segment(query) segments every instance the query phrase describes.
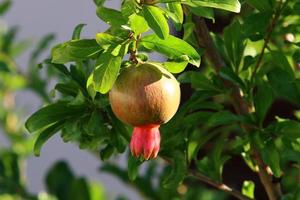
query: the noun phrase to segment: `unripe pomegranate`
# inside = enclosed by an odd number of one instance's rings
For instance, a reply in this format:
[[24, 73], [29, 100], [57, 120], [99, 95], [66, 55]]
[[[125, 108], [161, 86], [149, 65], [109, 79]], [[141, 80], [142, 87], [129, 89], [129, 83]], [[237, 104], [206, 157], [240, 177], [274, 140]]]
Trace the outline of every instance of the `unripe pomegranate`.
[[146, 160], [156, 157], [159, 151], [160, 145], [160, 135], [159, 128], [161, 124], [165, 123], [171, 119], [177, 111], [180, 101], [180, 89], [179, 84], [173, 75], [161, 66], [159, 64], [149, 63], [140, 63], [126, 68], [121, 71], [120, 75], [114, 85], [109, 94], [109, 98], [113, 112], [123, 122], [134, 126], [133, 134], [131, 138], [130, 147], [132, 154], [136, 157], [142, 156]]

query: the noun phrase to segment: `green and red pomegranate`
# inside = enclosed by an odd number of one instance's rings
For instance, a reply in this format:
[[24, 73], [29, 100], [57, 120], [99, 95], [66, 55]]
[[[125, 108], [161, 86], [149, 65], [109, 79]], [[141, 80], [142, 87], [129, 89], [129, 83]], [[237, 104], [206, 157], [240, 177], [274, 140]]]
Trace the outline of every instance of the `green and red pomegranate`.
[[130, 147], [132, 154], [136, 157], [142, 157], [146, 160], [157, 157], [160, 147], [160, 134], [159, 129], [160, 125], [169, 121], [173, 117], [177, 110], [180, 102], [180, 89], [179, 84], [173, 75], [170, 73], [159, 64], [155, 63], [140, 63], [123, 69], [109, 94], [109, 97], [112, 109], [115, 115], [122, 121], [133, 126], [133, 133], [131, 138]]

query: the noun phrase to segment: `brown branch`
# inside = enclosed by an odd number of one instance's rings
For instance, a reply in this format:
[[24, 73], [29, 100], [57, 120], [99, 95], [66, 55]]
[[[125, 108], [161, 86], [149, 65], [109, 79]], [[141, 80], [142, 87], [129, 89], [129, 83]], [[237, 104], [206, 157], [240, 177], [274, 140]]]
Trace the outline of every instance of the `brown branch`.
[[[211, 63], [213, 64], [217, 72], [219, 72], [220, 68], [224, 66], [224, 62], [217, 50], [211, 38], [208, 30], [204, 20], [200, 18], [195, 16], [194, 18], [194, 22], [197, 28], [196, 36], [200, 46], [206, 48], [206, 54]], [[272, 182], [272, 175], [268, 174], [267, 167], [263, 161], [258, 151], [252, 145], [252, 151], [253, 157], [255, 161], [259, 168], [259, 176], [262, 183], [267, 193], [270, 200], [278, 200], [281, 194], [280, 184], [276, 184]], [[244, 99], [241, 93], [239, 88], [235, 85], [232, 84], [225, 80], [224, 79], [224, 84], [229, 87], [233, 88], [231, 98], [235, 111], [239, 114], [248, 114], [251, 112], [252, 108]], [[251, 128], [245, 126], [241, 127], [248, 133], [252, 132]]]
[[203, 182], [209, 185], [225, 192], [237, 198], [237, 199], [244, 200], [250, 200], [252, 199], [244, 195], [240, 192], [239, 191], [234, 189], [223, 183], [220, 183], [216, 182], [209, 178], [195, 171], [190, 170], [190, 174], [194, 177], [195, 177], [202, 182]]

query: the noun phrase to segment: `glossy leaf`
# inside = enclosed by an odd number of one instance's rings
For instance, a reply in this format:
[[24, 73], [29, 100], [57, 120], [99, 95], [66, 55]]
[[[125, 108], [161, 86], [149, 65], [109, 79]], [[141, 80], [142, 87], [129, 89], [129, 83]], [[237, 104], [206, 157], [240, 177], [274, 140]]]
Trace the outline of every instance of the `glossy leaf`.
[[148, 6], [148, 5], [143, 7], [143, 13], [144, 17], [147, 22], [149, 26], [155, 33], [158, 37], [162, 39], [166, 39], [168, 37], [169, 33], [169, 27], [166, 18], [165, 18], [163, 10], [158, 7], [152, 6]]
[[186, 42], [176, 37], [170, 35], [167, 39], [163, 40], [158, 37], [159, 36], [153, 35], [150, 35], [143, 37], [141, 41], [141, 45], [148, 49], [153, 50], [166, 55], [167, 56], [171, 59], [177, 59], [178, 57], [187, 56], [189, 60], [189, 64], [190, 63], [198, 67], [200, 66], [200, 56], [196, 50], [190, 45]]
[[65, 121], [62, 120], [52, 125], [51, 125], [41, 132], [38, 137], [36, 141], [35, 140], [34, 149], [34, 154], [39, 157], [41, 149], [45, 142], [62, 128]]
[[29, 117], [26, 122], [25, 125], [28, 131], [32, 133], [33, 132], [41, 130], [41, 129], [58, 121], [81, 115], [85, 108], [68, 106], [66, 103], [59, 102], [57, 103], [51, 104], [47, 106], [42, 108]]
[[83, 40], [77, 40], [71, 41], [57, 45], [52, 50], [52, 62], [55, 63], [62, 64], [74, 61], [81, 61], [90, 58], [100, 52], [102, 49], [97, 43], [95, 39], [88, 40], [90, 39], [85, 39]]
[[148, 31], [149, 27], [146, 20], [145, 21], [144, 17], [138, 14], [134, 14], [129, 17], [129, 25], [134, 33], [137, 35], [138, 35], [144, 32]]
[[117, 57], [114, 56], [109, 53], [104, 53], [102, 54], [101, 54], [97, 61], [94, 72], [93, 73], [94, 86], [95, 90], [103, 94], [107, 93], [112, 87], [118, 75], [120, 69], [122, 58], [117, 56]]
[[86, 24], [80, 24], [76, 26], [73, 32], [72, 39], [72, 40], [76, 40], [80, 39], [81, 32], [84, 27]]

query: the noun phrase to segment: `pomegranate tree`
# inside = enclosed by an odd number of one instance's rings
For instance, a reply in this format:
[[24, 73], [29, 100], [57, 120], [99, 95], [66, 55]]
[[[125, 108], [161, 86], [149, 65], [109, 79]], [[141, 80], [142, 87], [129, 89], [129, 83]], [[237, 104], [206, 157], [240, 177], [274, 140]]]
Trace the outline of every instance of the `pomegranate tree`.
[[110, 92], [109, 97], [112, 109], [116, 116], [123, 122], [134, 126], [133, 133], [131, 138], [130, 147], [132, 154], [136, 157], [142, 157], [147, 160], [156, 157], [159, 151], [160, 145], [160, 134], [159, 129], [160, 125], [169, 121], [173, 117], [177, 110], [180, 102], [180, 89], [179, 84], [173, 75], [157, 63], [138, 63], [130, 66], [122, 70], [118, 78]]

